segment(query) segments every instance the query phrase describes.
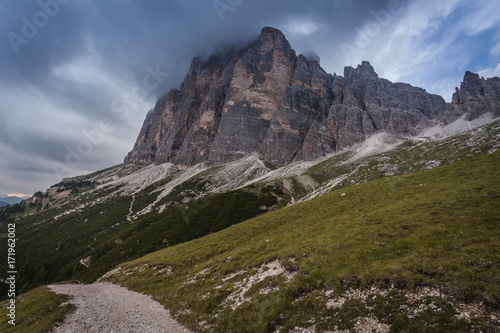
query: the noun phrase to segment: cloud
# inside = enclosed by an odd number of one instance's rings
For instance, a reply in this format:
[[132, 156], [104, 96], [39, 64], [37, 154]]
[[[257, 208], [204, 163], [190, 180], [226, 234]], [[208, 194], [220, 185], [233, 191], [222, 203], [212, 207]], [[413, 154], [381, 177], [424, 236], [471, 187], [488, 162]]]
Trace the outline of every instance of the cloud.
[[496, 77], [500, 77], [500, 63], [499, 63], [496, 68], [488, 68], [478, 71], [478, 74], [482, 77], [487, 78]]
[[378, 11], [371, 11], [369, 17], [364, 24], [355, 29], [356, 33], [352, 40], [346, 42], [347, 55], [344, 51], [346, 65], [354, 66], [364, 60], [369, 60], [383, 77], [397, 81], [405, 73], [415, 67], [434, 59], [437, 53], [449, 46], [453, 38], [442, 38], [438, 41], [433, 39], [441, 30], [443, 21], [459, 6], [460, 0], [449, 0], [436, 3], [425, 1], [413, 1], [408, 7], [403, 7], [400, 2], [388, 3], [385, 9]]
[[494, 57], [500, 56], [500, 42], [497, 42], [494, 47], [490, 50], [490, 55], [492, 56], [496, 56]]
[[[89, 0], [85, 1], [71, 1], [64, 5], [25, 43], [19, 45], [19, 52], [15, 53], [8, 38], [0, 40], [0, 193], [28, 193], [45, 188], [56, 182], [53, 164], [65, 166], [69, 147], [75, 151], [89, 138], [84, 134], [93, 133], [106, 118], [112, 122], [114, 131], [104, 134], [101, 143], [92, 145], [92, 153], [85, 156], [79, 164], [67, 172], [67, 176], [90, 172], [119, 163], [132, 147], [146, 114], [154, 105], [157, 98], [180, 85], [194, 56], [208, 54], [227, 45], [243, 45], [257, 38], [262, 26], [273, 26], [283, 31], [296, 51], [319, 60], [326, 71], [342, 74], [345, 65], [355, 66], [363, 60], [371, 61], [379, 75], [394, 80], [402, 80], [438, 93], [449, 93], [449, 88], [459, 84], [466, 69], [495, 67], [497, 63], [487, 62], [477, 54], [488, 52], [477, 46], [477, 40], [482, 40], [492, 58], [499, 54], [498, 38], [491, 42], [483, 35], [489, 29], [500, 31], [498, 7], [493, 1], [446, 0], [442, 1], [366, 0], [282, 0], [222, 1], [232, 8], [219, 15], [211, 1], [188, 0], [108, 1]], [[10, 33], [21, 35], [26, 20], [33, 22], [34, 15], [43, 10], [36, 1], [5, 1], [0, 3], [0, 35], [6, 36]], [[156, 69], [167, 74], [154, 89], [147, 90], [145, 96], [139, 96], [145, 75]], [[352, 57], [345, 57], [341, 45], [352, 45], [356, 51]], [[113, 111], [117, 105], [128, 108], [127, 116]]]
[[290, 31], [291, 34], [296, 35], [300, 35], [307, 36], [317, 31], [319, 28], [318, 24], [314, 22], [310, 21], [306, 21], [296, 20], [296, 19], [288, 23], [286, 23], [286, 31]]
[[[444, 60], [448, 49], [455, 39], [455, 35], [447, 33], [442, 36], [437, 37], [442, 27], [442, 23], [459, 4], [459, 1], [451, 0], [453, 1], [444, 1], [437, 4], [424, 1], [413, 2], [411, 6], [403, 13], [400, 21], [396, 23], [393, 31], [388, 33], [386, 41], [377, 53], [377, 50], [374, 55], [374, 62], [377, 67], [383, 76], [393, 80], [398, 80], [404, 77], [410, 73], [414, 74], [417, 71], [421, 71], [421, 65], [432, 65], [432, 62], [438, 59]], [[393, 61], [387, 63], [386, 59], [392, 59]]]
[[500, 8], [495, 1], [483, 0], [477, 0], [473, 8], [470, 4], [466, 4], [464, 9], [471, 12], [465, 16], [461, 23], [462, 29], [469, 35], [476, 35], [483, 31], [497, 26], [500, 21]]
[[465, 71], [477, 68], [476, 62], [484, 62], [484, 46], [491, 43], [490, 30], [500, 27], [500, 15], [498, 6], [494, 3], [482, 0], [475, 3], [462, 0], [448, 0], [437, 2], [418, 0], [412, 2], [397, 13], [387, 14], [377, 19], [377, 13], [372, 13], [372, 19], [359, 28], [351, 43], [354, 47], [350, 55], [345, 61], [346, 65], [354, 66], [362, 60], [370, 61], [380, 76], [393, 81], [401, 81], [426, 88], [429, 92], [438, 94], [450, 101], [454, 86], [459, 85]]

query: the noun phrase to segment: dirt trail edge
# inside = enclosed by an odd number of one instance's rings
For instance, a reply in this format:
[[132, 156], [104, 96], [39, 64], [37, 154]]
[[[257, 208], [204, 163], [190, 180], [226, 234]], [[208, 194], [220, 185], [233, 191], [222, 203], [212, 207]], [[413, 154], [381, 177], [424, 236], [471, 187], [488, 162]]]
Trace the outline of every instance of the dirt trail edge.
[[49, 288], [56, 293], [69, 295], [73, 298], [69, 302], [77, 308], [65, 318], [64, 322], [50, 331], [51, 333], [68, 332], [80, 333], [85, 332], [96, 332], [103, 333], [120, 332], [173, 333], [193, 333], [174, 320], [168, 311], [164, 307], [149, 296], [132, 291], [120, 286], [108, 283], [95, 283], [90, 285], [72, 284], [49, 285]]

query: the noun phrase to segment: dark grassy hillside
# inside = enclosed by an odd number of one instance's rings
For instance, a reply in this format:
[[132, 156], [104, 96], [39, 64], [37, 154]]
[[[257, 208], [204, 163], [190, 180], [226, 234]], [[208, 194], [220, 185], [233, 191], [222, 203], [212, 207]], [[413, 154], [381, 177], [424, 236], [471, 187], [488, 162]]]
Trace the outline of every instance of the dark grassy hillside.
[[115, 266], [116, 264], [142, 256], [148, 253], [210, 234], [216, 232], [265, 212], [261, 207], [274, 205], [277, 200], [273, 195], [257, 195], [240, 190], [217, 195], [211, 195], [186, 204], [170, 208], [159, 214], [150, 214], [130, 224], [119, 232], [114, 233], [109, 240], [96, 244], [91, 253], [91, 265], [80, 274], [72, 276], [84, 282], [91, 282]]
[[[488, 313], [500, 309], [500, 151], [453, 164], [413, 174], [380, 179], [336, 191], [307, 202], [260, 216], [206, 237], [164, 249], [123, 265], [108, 279], [135, 290], [151, 294], [183, 321], [200, 331], [273, 332], [278, 326], [284, 333], [294, 327], [314, 327], [319, 331], [337, 329], [351, 329], [366, 319], [388, 326], [395, 332], [444, 332], [497, 331], [499, 326]], [[482, 312], [467, 319], [464, 309], [474, 303]]]
[[[103, 189], [74, 199], [61, 206], [57, 206], [20, 217], [16, 222], [16, 257], [18, 274], [17, 279], [18, 292], [25, 292], [40, 285], [60, 281], [77, 279], [84, 282], [91, 282], [118, 264], [144, 255], [150, 252], [206, 235], [223, 229], [264, 212], [266, 207], [276, 204], [277, 198], [269, 193], [256, 194], [240, 190], [205, 197], [187, 204], [169, 207], [163, 213], [145, 215], [135, 221], [128, 221], [127, 216], [132, 200], [132, 196], [115, 196], [102, 200], [112, 193], [112, 189]], [[148, 196], [154, 187], [140, 192], [134, 205], [141, 205], [142, 199]], [[176, 189], [170, 200], [181, 202], [184, 193]], [[7, 254], [7, 241], [0, 243], [0, 250]], [[6, 238], [6, 222], [0, 223], [3, 233], [1, 238]], [[82, 204], [89, 205], [80, 211], [70, 211]], [[1, 266], [2, 272], [7, 272], [7, 261], [2, 261]], [[0, 298], [5, 298], [7, 293], [3, 292]]]

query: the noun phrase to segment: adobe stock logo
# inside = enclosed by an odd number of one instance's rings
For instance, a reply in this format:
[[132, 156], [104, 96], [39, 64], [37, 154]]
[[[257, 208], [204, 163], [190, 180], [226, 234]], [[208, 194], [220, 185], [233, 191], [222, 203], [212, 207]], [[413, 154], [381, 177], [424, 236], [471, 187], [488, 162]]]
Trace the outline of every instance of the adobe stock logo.
[[355, 27], [356, 37], [353, 44], [343, 42], [340, 44], [340, 48], [345, 58], [349, 59], [357, 57], [359, 58], [363, 58], [364, 49], [381, 33], [382, 29], [388, 27], [392, 21], [394, 15], [401, 13], [403, 9], [399, 0], [390, 0], [387, 5], [387, 9], [384, 9], [377, 12], [373, 11], [369, 12], [374, 19], [365, 24], [364, 28]]
[[225, 19], [224, 15], [226, 12], [230, 12], [234, 11], [235, 8], [243, 3], [243, 0], [214, 0], [212, 4], [213, 4], [215, 10], [221, 22]]
[[60, 5], [68, 4], [71, 0], [39, 0], [37, 3], [41, 10], [34, 13], [30, 21], [25, 15], [21, 19], [23, 24], [19, 35], [13, 32], [8, 32], [7, 37], [16, 55], [20, 52], [19, 47], [24, 44], [28, 44], [30, 40], [37, 36], [40, 29], [44, 27], [49, 23], [50, 19], [55, 17], [59, 13]]

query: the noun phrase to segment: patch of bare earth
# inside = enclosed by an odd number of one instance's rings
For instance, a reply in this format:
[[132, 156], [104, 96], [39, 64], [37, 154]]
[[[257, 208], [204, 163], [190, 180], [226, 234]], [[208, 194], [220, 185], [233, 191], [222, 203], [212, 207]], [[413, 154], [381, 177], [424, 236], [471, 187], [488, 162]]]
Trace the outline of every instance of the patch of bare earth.
[[72, 284], [49, 285], [49, 288], [54, 292], [71, 296], [70, 303], [75, 304], [75, 310], [67, 316], [61, 324], [53, 329], [50, 333], [69, 333], [73, 332], [78, 333], [84, 332], [89, 333], [134, 332], [162, 333], [167, 332], [171, 333], [192, 332], [173, 319], [169, 312], [160, 304], [150, 297], [110, 283], [95, 283], [90, 285]]
[[[228, 297], [226, 301], [230, 304], [232, 309], [234, 310], [240, 306], [244, 301], [251, 301], [251, 298], [245, 296], [246, 293], [256, 284], [263, 281], [267, 278], [274, 276], [283, 275], [289, 282], [295, 274], [288, 272], [278, 259], [271, 262], [263, 264], [254, 275], [249, 276], [242, 281], [235, 284], [235, 291], [230, 295]], [[273, 291], [274, 290], [267, 288], [260, 291], [263, 295]], [[238, 275], [238, 273], [234, 273], [229, 278], [232, 278]], [[226, 277], [225, 281], [227, 281], [228, 277]]]

